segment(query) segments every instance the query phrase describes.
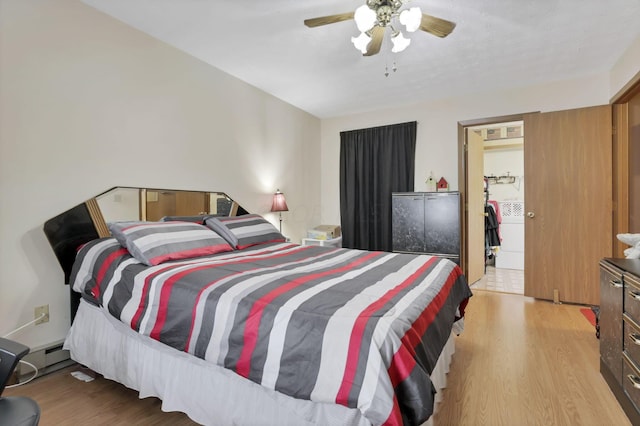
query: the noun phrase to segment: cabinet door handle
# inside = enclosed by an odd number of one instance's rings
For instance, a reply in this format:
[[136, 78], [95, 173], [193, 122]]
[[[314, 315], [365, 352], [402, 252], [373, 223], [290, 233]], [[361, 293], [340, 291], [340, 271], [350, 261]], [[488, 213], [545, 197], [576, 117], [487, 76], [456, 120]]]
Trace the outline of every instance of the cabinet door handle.
[[634, 333], [630, 333], [629, 336], [635, 345], [639, 345], [640, 347], [640, 335]]
[[610, 285], [613, 287], [618, 288], [622, 288], [623, 286], [622, 282], [619, 280], [610, 280]]
[[637, 376], [630, 374], [627, 377], [630, 382], [632, 383], [634, 388], [639, 389], [640, 389], [640, 380]]
[[637, 300], [640, 300], [640, 292], [632, 290], [631, 290], [628, 292], [630, 296]]

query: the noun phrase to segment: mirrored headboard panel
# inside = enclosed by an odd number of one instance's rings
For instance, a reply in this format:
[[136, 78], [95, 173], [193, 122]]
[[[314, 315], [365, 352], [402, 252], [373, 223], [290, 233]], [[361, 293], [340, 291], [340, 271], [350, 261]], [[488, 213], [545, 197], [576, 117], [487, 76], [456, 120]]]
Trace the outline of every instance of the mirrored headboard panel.
[[223, 192], [211, 191], [213, 192], [130, 187], [114, 187], [67, 211], [45, 222], [44, 231], [65, 274], [65, 283], [69, 283], [71, 269], [78, 247], [87, 242], [100, 237], [105, 237], [110, 235], [107, 225], [109, 222], [139, 220], [157, 221], [165, 217], [183, 217], [208, 215], [225, 216], [234, 216], [248, 214], [245, 209]]
[[227, 216], [243, 215], [249, 213], [224, 192], [214, 192], [127, 187], [115, 187], [95, 197], [104, 218], [106, 222], [133, 220], [140, 220], [157, 221], [165, 217], [206, 215]]

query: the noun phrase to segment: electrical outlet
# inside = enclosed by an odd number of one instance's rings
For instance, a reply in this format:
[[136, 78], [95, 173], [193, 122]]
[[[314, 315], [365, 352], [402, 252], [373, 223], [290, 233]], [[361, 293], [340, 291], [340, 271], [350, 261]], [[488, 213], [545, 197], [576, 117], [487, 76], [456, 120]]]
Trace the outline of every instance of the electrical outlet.
[[[36, 307], [35, 306], [34, 314], [34, 318], [39, 320], [35, 322], [35, 325], [43, 324], [44, 323], [49, 322], [49, 305], [47, 304], [48, 305], [44, 305]], [[40, 318], [44, 313], [44, 317]]]

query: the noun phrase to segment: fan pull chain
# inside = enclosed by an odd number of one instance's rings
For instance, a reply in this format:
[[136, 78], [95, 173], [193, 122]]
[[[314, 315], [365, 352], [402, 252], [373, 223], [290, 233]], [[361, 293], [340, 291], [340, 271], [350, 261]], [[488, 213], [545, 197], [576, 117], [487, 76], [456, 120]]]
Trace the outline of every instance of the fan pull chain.
[[[388, 77], [389, 75], [388, 64], [385, 64], [385, 74], [384, 72], [385, 77]], [[392, 71], [395, 73], [397, 70], [397, 66], [395, 61], [393, 62]]]

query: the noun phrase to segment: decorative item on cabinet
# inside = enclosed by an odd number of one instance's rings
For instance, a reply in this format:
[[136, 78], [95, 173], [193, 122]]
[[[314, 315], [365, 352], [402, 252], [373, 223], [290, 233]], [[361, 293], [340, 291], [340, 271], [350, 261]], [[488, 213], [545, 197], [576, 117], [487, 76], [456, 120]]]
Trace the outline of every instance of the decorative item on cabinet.
[[439, 181], [437, 183], [437, 191], [440, 192], [449, 191], [449, 187], [448, 183], [444, 177], [441, 177]]
[[433, 172], [432, 171], [429, 177], [426, 181], [427, 188], [427, 192], [436, 192], [437, 188], [437, 183], [433, 174]]
[[624, 250], [624, 254], [626, 259], [636, 259], [640, 258], [640, 234], [625, 233], [623, 234], [617, 234], [617, 240], [631, 247]]

